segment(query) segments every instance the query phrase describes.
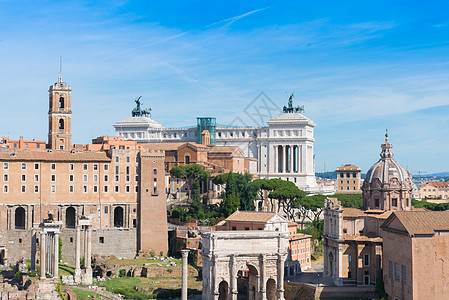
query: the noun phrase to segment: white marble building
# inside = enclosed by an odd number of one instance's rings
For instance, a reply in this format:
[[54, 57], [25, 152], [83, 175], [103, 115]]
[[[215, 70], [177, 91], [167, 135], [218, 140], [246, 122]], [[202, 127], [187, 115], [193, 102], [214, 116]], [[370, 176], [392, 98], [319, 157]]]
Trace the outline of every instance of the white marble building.
[[[267, 126], [259, 127], [241, 127], [216, 125], [208, 131], [215, 131], [215, 135], [211, 132], [211, 144], [214, 138], [216, 146], [239, 146], [247, 157], [258, 158], [257, 174], [261, 178], [278, 178], [294, 182], [299, 188], [313, 194], [333, 194], [333, 188], [326, 188], [317, 185], [315, 178], [314, 149], [314, 131], [315, 123], [300, 113], [287, 112], [282, 113], [268, 121]], [[122, 136], [126, 139], [136, 140], [143, 143], [180, 142], [198, 142], [199, 129], [201, 125], [178, 128], [163, 128], [162, 125], [147, 117], [129, 117], [114, 124], [117, 136]], [[212, 120], [215, 125], [215, 118], [198, 118], [198, 125], [202, 119]]]

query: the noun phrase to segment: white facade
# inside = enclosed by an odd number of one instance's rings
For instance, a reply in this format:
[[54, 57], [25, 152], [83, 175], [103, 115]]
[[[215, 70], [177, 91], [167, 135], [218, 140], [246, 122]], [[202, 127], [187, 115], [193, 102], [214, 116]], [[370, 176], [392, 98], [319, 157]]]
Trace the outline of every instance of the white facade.
[[[257, 171], [258, 177], [267, 179], [276, 178], [292, 181], [301, 189], [310, 193], [320, 193], [329, 194], [334, 192], [330, 187], [328, 191], [317, 185], [315, 178], [314, 151], [314, 131], [315, 123], [311, 120], [299, 113], [283, 113], [270, 120], [265, 127], [248, 127], [216, 126], [216, 146], [239, 146], [247, 157], [256, 158], [258, 162]], [[178, 128], [164, 128], [158, 123], [146, 117], [129, 117], [114, 124], [117, 136], [122, 136], [126, 139], [134, 140], [144, 143], [179, 142], [197, 142], [197, 126]]]

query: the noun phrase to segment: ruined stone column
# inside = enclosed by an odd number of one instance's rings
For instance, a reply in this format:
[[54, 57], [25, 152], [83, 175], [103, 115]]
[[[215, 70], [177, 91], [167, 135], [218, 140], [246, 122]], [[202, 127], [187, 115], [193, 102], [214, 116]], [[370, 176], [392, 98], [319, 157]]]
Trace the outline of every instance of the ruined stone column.
[[86, 269], [91, 269], [91, 228], [90, 226], [86, 226], [86, 233], [87, 239], [86, 237], [87, 243], [88, 244], [84, 246], [87, 248], [85, 260], [85, 265], [87, 261], [87, 265]]
[[283, 300], [284, 300], [284, 257], [282, 254], [278, 254], [278, 299]]
[[80, 229], [80, 225], [76, 226], [76, 230], [75, 245], [75, 272], [76, 274], [76, 270], [80, 270], [80, 236], [81, 234]]
[[183, 249], [182, 251], [181, 249], [182, 259], [182, 300], [187, 300], [188, 292], [187, 288], [188, 286], [188, 256], [189, 250], [187, 249]]
[[237, 272], [238, 272], [236, 264], [236, 259], [235, 254], [232, 254], [230, 258], [231, 260], [230, 269], [231, 267], [231, 273], [230, 271], [231, 278], [230, 282], [231, 286], [231, 300], [237, 300], [238, 291], [237, 282]]
[[46, 236], [44, 232], [41, 232], [40, 236], [41, 240], [40, 247], [40, 279], [45, 279], [46, 277], [46, 272], [45, 268], [46, 264], [45, 255], [46, 250], [45, 249], [46, 246], [45, 241], [45, 236]]
[[59, 233], [56, 232], [54, 235], [54, 255], [53, 274], [53, 278], [58, 278], [59, 259]]

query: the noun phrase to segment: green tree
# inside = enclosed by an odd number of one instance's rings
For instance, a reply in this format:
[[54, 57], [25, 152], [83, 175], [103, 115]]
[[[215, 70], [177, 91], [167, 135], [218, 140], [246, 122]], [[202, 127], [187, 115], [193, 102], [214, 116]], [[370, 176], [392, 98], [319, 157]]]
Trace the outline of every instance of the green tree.
[[220, 212], [222, 216], [226, 218], [238, 209], [240, 205], [240, 199], [238, 195], [239, 194], [232, 194], [228, 195], [224, 194], [222, 202], [220, 204]]
[[239, 208], [246, 211], [250, 211], [254, 210], [254, 201], [256, 200], [259, 190], [259, 184], [252, 182], [252, 175], [246, 173], [244, 174], [231, 172], [218, 175], [213, 179], [213, 183], [219, 185], [226, 184], [225, 191], [224, 195], [235, 195], [232, 197], [238, 197], [240, 202]]
[[[321, 214], [324, 209], [325, 202], [326, 196], [322, 195], [311, 195], [313, 196], [309, 196], [301, 198], [299, 200], [302, 222], [304, 224], [306, 218], [313, 222], [318, 222]], [[310, 217], [309, 211], [313, 216], [314, 217]]]
[[357, 208], [361, 209], [363, 206], [363, 196], [360, 194], [334, 194], [326, 197], [331, 198], [337, 198], [340, 202], [343, 207], [350, 207]]
[[200, 181], [208, 181], [210, 177], [210, 172], [206, 171], [200, 166], [196, 164], [191, 164], [187, 165], [183, 165], [172, 167], [170, 170], [170, 176], [174, 178], [184, 179], [188, 187], [188, 199], [190, 199], [192, 191], [191, 189], [193, 182]]
[[295, 218], [295, 214], [294, 209], [299, 207], [300, 203], [300, 199], [306, 196], [306, 192], [299, 189], [293, 182], [287, 181], [280, 182], [276, 182], [277, 186], [274, 191], [270, 192], [268, 196], [271, 199], [278, 199], [278, 207], [277, 211], [279, 212], [281, 205], [284, 212], [288, 217], [289, 219], [294, 220]]

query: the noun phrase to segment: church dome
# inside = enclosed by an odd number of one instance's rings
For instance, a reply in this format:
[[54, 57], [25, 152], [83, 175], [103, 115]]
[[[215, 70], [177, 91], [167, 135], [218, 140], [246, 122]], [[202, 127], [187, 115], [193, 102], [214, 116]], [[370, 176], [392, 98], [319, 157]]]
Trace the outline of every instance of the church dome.
[[368, 171], [365, 178], [362, 189], [363, 193], [364, 209], [391, 210], [409, 210], [412, 208], [411, 203], [412, 184], [410, 172], [403, 167], [403, 166], [393, 159], [392, 144], [388, 142], [388, 134], [385, 134], [385, 141], [381, 146], [382, 150], [380, 156], [380, 160], [373, 165]]
[[365, 179], [366, 182], [371, 184], [376, 178], [382, 183], [388, 183], [391, 179], [396, 178], [399, 182], [403, 182], [411, 179], [410, 174], [403, 166], [393, 159], [392, 144], [388, 142], [388, 134], [386, 134], [385, 142], [382, 146], [381, 159], [370, 168], [367, 173]]

